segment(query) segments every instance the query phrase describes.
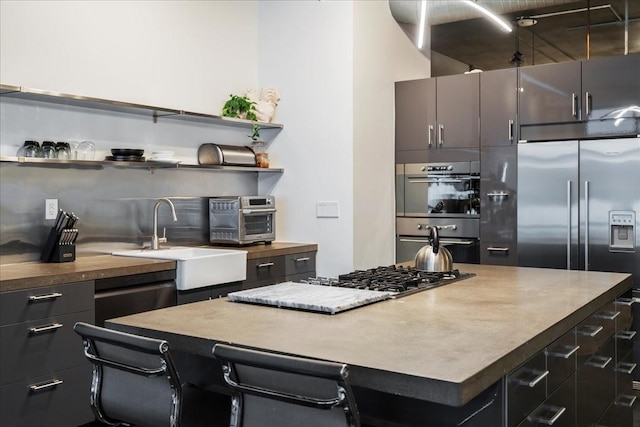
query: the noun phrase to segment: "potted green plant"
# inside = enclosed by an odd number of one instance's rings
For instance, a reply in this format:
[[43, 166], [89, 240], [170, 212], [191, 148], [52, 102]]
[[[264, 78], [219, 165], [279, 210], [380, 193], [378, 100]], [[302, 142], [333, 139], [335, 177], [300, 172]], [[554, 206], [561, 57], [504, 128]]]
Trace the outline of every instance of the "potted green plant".
[[225, 102], [222, 109], [222, 117], [231, 117], [251, 120], [253, 121], [257, 121], [257, 117], [255, 113], [255, 105], [256, 103], [244, 96], [238, 96], [230, 93], [230, 99]]

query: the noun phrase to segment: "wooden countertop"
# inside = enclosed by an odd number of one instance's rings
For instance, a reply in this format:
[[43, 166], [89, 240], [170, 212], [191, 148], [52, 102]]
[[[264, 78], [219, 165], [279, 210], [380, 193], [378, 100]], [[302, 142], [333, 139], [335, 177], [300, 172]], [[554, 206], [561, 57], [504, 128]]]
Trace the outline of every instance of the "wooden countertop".
[[168, 339], [173, 348], [210, 357], [214, 342], [223, 342], [350, 364], [351, 384], [391, 393], [456, 406], [464, 404], [633, 285], [629, 274], [458, 264], [460, 271], [477, 273], [475, 277], [394, 300], [389, 300], [333, 315], [231, 302], [223, 299], [200, 302], [123, 317], [107, 322], [112, 328]]
[[[8, 264], [0, 264], [0, 292], [4, 292], [36, 287], [41, 287], [74, 282], [138, 274], [176, 269], [176, 261], [114, 256], [103, 254], [92, 256], [80, 256], [74, 262], [62, 263], [52, 263], [32, 262]], [[286, 242], [273, 242], [269, 245], [264, 244], [242, 247], [223, 247], [227, 249], [238, 249], [248, 251], [247, 259], [252, 259], [306, 252], [317, 251], [317, 244]], [[202, 246], [206, 247], [217, 247], [215, 246]]]
[[176, 269], [176, 262], [171, 260], [160, 260], [104, 255], [97, 256], [79, 257], [74, 262], [60, 263], [45, 263], [37, 262], [0, 265], [0, 292], [12, 291], [37, 287], [42, 287], [81, 281], [138, 274]]

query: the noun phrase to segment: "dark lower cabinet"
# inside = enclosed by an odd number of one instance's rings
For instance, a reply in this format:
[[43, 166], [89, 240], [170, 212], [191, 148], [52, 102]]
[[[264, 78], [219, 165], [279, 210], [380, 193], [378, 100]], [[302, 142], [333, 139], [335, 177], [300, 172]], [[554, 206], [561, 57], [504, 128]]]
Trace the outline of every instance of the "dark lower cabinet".
[[91, 373], [92, 369], [89, 363], [70, 369], [22, 380], [18, 382], [0, 386], [0, 425], [9, 427], [13, 426], [28, 427], [64, 427], [79, 426], [94, 420], [94, 416], [90, 404]]
[[518, 427], [529, 427], [545, 425], [552, 425], [555, 427], [576, 427], [576, 381], [575, 374], [572, 374], [550, 397], [537, 407], [520, 423]]
[[[506, 377], [507, 398], [506, 402], [507, 426], [542, 426], [546, 425], [580, 427], [596, 426], [603, 427], [633, 427], [633, 413], [632, 406], [635, 400], [632, 390], [632, 374], [635, 368], [631, 346], [631, 341], [635, 334], [631, 329], [633, 299], [623, 297], [606, 304], [571, 330]], [[535, 389], [541, 385], [546, 392]]]
[[84, 356], [81, 339], [73, 331], [74, 324], [79, 321], [93, 323], [95, 318], [94, 301], [94, 281], [74, 283], [0, 293], [0, 306], [2, 313], [0, 320], [0, 427], [70, 427], [82, 425], [94, 421], [94, 416], [90, 406], [91, 367]]
[[522, 366], [506, 377], [507, 399], [508, 416], [507, 423], [508, 427], [516, 426], [540, 404], [546, 399], [547, 386], [546, 379], [549, 373], [546, 367], [546, 357], [544, 351], [540, 353], [527, 361]]

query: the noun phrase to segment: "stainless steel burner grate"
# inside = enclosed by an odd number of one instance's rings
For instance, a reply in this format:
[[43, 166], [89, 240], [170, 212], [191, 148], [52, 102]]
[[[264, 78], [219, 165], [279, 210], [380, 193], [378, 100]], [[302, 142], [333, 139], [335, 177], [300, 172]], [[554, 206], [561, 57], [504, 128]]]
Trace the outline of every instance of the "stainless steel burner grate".
[[393, 265], [391, 266], [374, 268], [366, 270], [359, 270], [346, 274], [341, 275], [336, 278], [319, 277], [302, 280], [302, 283], [377, 291], [392, 292], [396, 298], [462, 280], [475, 275], [471, 273], [462, 273], [457, 270], [449, 272], [438, 273], [421, 271], [411, 267], [401, 267]]

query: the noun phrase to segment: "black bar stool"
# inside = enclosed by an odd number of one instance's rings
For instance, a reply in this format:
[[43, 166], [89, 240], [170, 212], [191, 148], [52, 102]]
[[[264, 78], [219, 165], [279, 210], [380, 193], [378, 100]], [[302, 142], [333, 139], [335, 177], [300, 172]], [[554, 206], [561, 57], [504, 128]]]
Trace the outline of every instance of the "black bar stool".
[[80, 322], [75, 324], [74, 329], [82, 338], [87, 359], [93, 364], [93, 376], [90, 397], [91, 404], [97, 419], [105, 424], [116, 425], [132, 425], [143, 427], [229, 426], [230, 397], [200, 389], [181, 382], [169, 352], [169, 344], [165, 341], [124, 333]]
[[348, 366], [344, 364], [302, 358], [248, 349], [230, 345], [216, 344], [213, 349], [213, 354], [222, 363], [224, 379], [232, 390], [231, 427], [277, 426], [282, 427], [360, 427], [360, 422], [355, 400], [347, 380]]

